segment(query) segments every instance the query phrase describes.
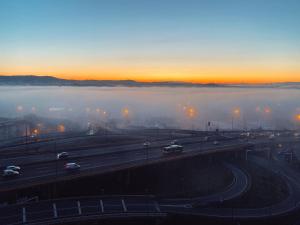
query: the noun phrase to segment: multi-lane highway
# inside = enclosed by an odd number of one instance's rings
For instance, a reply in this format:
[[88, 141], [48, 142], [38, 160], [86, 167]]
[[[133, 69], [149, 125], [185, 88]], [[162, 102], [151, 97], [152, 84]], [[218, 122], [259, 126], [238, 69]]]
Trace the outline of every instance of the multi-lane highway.
[[[117, 218], [133, 218], [146, 217], [163, 218], [168, 216], [181, 214], [185, 215], [202, 216], [233, 220], [243, 220], [269, 218], [286, 215], [292, 211], [299, 209], [299, 202], [300, 198], [299, 193], [295, 193], [295, 188], [291, 180], [285, 178], [289, 188], [289, 197], [278, 204], [262, 208], [222, 208], [222, 202], [238, 196], [245, 191], [246, 185], [236, 185], [241, 187], [234, 191], [240, 193], [232, 195], [231, 191], [226, 191], [209, 196], [202, 197], [203, 202], [217, 204], [216, 200], [220, 199], [218, 207], [212, 207], [204, 205], [192, 204], [196, 201], [201, 201], [201, 198], [185, 199], [158, 199], [153, 196], [102, 196], [78, 197], [63, 199], [58, 199], [20, 205], [14, 205], [2, 208], [0, 218], [1, 223], [9, 225], [26, 224], [35, 225], [48, 223], [55, 224], [59, 224], [67, 222], [73, 222]], [[235, 166], [226, 164], [235, 172], [236, 183], [240, 184], [245, 183], [245, 174]], [[269, 163], [264, 159], [250, 158], [261, 166], [268, 168], [271, 164], [272, 170], [277, 170], [276, 165]], [[222, 195], [225, 198], [221, 199]]]
[[[162, 152], [162, 147], [171, 141], [165, 141], [154, 143], [148, 149], [141, 144], [120, 146], [103, 150], [95, 149], [85, 152], [78, 152], [66, 160], [56, 160], [55, 155], [50, 155], [48, 159], [43, 155], [29, 163], [22, 165], [21, 176], [11, 179], [0, 178], [0, 191], [4, 191], [31, 186], [35, 184], [39, 184], [62, 180], [71, 179], [78, 177], [105, 173], [119, 170], [129, 168], [171, 160], [194, 156], [200, 154], [206, 154], [214, 152], [233, 151], [237, 151], [245, 149], [250, 146], [249, 144], [236, 140], [225, 141], [220, 145], [216, 145], [212, 142], [203, 142], [196, 138], [195, 140], [186, 140], [183, 142], [185, 151], [181, 154], [170, 156], [164, 156]], [[67, 162], [75, 162], [81, 165], [80, 171], [75, 173], [70, 173], [64, 169], [64, 164]]]
[[[119, 196], [115, 197], [105, 197], [64, 199], [33, 204], [8, 207], [2, 209], [16, 216], [7, 216], [2, 213], [2, 221], [9, 220], [16, 220], [15, 224], [27, 223], [32, 220], [32, 224], [43, 224], [44, 221], [37, 221], [41, 218], [60, 222], [75, 219], [76, 221], [90, 217], [98, 218], [117, 217], [156, 216], [160, 217], [172, 214], [183, 214], [224, 218], [237, 218], [242, 219], [270, 217], [285, 214], [293, 210], [298, 209], [300, 197], [298, 189], [300, 185], [283, 172], [278, 172], [278, 168], [262, 159], [251, 159], [253, 162], [272, 170], [284, 179], [288, 187], [289, 197], [280, 203], [269, 207], [253, 209], [236, 209], [216, 207], [206, 207], [207, 204], [221, 202], [240, 196], [250, 186], [248, 176], [233, 166], [227, 165], [232, 170], [235, 179], [230, 187], [221, 193], [217, 193], [210, 196], [188, 199], [157, 199], [145, 197], [137, 197], [132, 196], [126, 197]], [[218, 152], [246, 150], [254, 145], [268, 145], [273, 146], [279, 143], [298, 142], [294, 137], [278, 137], [274, 139], [262, 138], [252, 140], [250, 145], [245, 139], [223, 140], [217, 145], [212, 141], [203, 140], [203, 137], [187, 137], [178, 141], [184, 146], [184, 153], [175, 155], [164, 156], [161, 150], [163, 146], [168, 145], [170, 140], [160, 140], [151, 142], [151, 147], [146, 147], [141, 143], [129, 144], [99, 148], [93, 148], [82, 151], [73, 150], [68, 160], [56, 160], [55, 152], [51, 153], [46, 152], [28, 157], [27, 162], [22, 156], [8, 159], [2, 162], [19, 163], [22, 167], [21, 176], [14, 179], [0, 179], [0, 190], [4, 191], [21, 188], [37, 184], [46, 183], [103, 173], [162, 162]], [[64, 170], [64, 164], [71, 161], [81, 164], [81, 170], [76, 173], [69, 173]], [[34, 222], [34, 218], [39, 219]]]
[[[163, 156], [162, 147], [170, 144], [171, 139], [153, 141], [149, 147], [143, 146], [143, 142], [132, 144], [126, 144], [91, 148], [81, 150], [75, 146], [75, 150], [70, 150], [70, 157], [65, 160], [56, 160], [56, 154], [60, 151], [48, 152], [43, 152], [39, 154], [27, 156], [20, 156], [9, 158], [4, 158], [0, 159], [0, 165], [18, 165], [22, 167], [21, 176], [11, 179], [0, 178], [0, 191], [4, 191], [32, 186], [38, 184], [42, 184], [57, 181], [98, 174], [102, 174], [110, 172], [149, 164], [158, 163], [170, 160], [174, 160], [201, 154], [208, 154], [216, 152], [233, 151], [245, 150], [254, 144], [256, 145], [272, 143], [276, 142], [280, 143], [291, 141], [291, 137], [279, 137], [275, 140], [271, 140], [267, 138], [263, 138], [251, 140], [251, 145], [247, 140], [238, 138], [220, 141], [218, 145], [215, 145], [214, 141], [207, 141], [201, 136], [183, 138], [178, 140], [184, 147], [184, 153], [172, 156]], [[66, 162], [75, 162], [81, 165], [80, 172], [74, 173], [70, 173], [63, 168]]]
[[9, 225], [16, 224], [42, 224], [51, 222], [51, 224], [60, 223], [68, 221], [77, 221], [84, 220], [90, 217], [93, 218], [111, 218], [134, 217], [165, 217], [169, 211], [177, 210], [181, 208], [185, 208], [190, 209], [196, 206], [196, 204], [201, 202], [201, 206], [203, 207], [208, 204], [214, 203], [214, 204], [234, 198], [242, 194], [247, 188], [249, 184], [248, 182], [247, 175], [240, 169], [228, 163], [224, 165], [233, 171], [234, 178], [231, 184], [222, 192], [207, 196], [185, 199], [158, 199], [153, 196], [101, 196], [61, 199], [18, 205], [14, 205], [3, 208], [0, 214], [0, 223]]

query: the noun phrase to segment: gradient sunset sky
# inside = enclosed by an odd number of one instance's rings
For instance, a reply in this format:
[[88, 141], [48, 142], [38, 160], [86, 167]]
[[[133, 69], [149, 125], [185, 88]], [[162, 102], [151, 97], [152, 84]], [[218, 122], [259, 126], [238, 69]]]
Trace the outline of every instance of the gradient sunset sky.
[[251, 83], [266, 82], [300, 81], [300, 0], [294, 0], [107, 0], [0, 0], [0, 75], [50, 75], [63, 78], [74, 79], [131, 79], [141, 81], [167, 81], [218, 82], [226, 83], [237, 82]]

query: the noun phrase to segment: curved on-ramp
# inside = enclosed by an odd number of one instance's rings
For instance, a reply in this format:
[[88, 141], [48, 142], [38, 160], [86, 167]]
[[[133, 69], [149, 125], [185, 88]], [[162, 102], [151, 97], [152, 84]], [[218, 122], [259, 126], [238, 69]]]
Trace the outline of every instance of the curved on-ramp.
[[232, 183], [225, 191], [215, 194], [198, 198], [186, 199], [177, 199], [159, 200], [151, 196], [101, 196], [77, 198], [61, 199], [40, 202], [21, 205], [16, 205], [0, 208], [0, 224], [12, 225], [21, 224], [42, 224], [46, 222], [53, 224], [74, 221], [78, 221], [94, 219], [146, 217], [165, 217], [170, 212], [174, 213], [174, 209], [179, 211], [186, 210], [193, 210], [193, 206], [198, 205], [201, 201], [204, 205], [211, 203], [218, 202], [221, 200], [228, 200], [236, 197], [243, 193], [248, 187], [248, 179], [246, 174], [238, 168], [230, 164], [225, 164], [232, 172], [234, 176], [234, 179]]
[[[288, 198], [278, 204], [268, 207], [253, 209], [245, 209], [192, 207], [198, 201], [202, 198], [185, 200], [184, 205], [182, 199], [178, 199], [178, 203], [175, 199], [166, 204], [167, 201], [159, 200], [152, 196], [102, 196], [64, 199], [60, 199], [49, 201], [44, 201], [21, 205], [17, 205], [0, 208], [0, 224], [10, 225], [27, 224], [35, 225], [48, 223], [52, 224], [76, 221], [121, 218], [156, 217], [163, 217], [175, 214], [181, 214], [201, 216], [228, 219], [257, 219], [282, 215], [298, 208], [300, 199], [295, 185], [289, 178], [282, 176], [287, 183], [290, 194]], [[248, 185], [248, 181], [243, 180], [248, 177], [243, 171], [232, 165], [227, 164], [231, 169], [235, 175], [236, 179], [235, 183], [227, 190], [219, 194], [202, 197], [203, 202], [213, 202], [218, 200], [223, 195], [223, 200], [230, 199], [238, 196], [245, 191]], [[266, 167], [267, 163], [258, 161], [256, 163]]]

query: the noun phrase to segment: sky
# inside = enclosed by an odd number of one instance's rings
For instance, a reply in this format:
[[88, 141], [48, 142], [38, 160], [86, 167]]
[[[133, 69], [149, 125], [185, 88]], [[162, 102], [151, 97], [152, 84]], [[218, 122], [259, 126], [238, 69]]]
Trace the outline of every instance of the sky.
[[49, 75], [69, 79], [84, 79], [119, 80], [130, 79], [140, 81], [181, 81], [206, 83], [210, 82], [227, 83], [262, 83], [271, 82], [300, 81], [300, 0], [294, 0], [132, 0], [0, 0], [0, 75]]

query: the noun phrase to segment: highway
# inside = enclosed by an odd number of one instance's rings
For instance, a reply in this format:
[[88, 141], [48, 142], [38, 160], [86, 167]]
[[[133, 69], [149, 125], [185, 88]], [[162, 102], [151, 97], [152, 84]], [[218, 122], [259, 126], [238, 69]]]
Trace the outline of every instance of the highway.
[[[51, 221], [52, 224], [70, 221], [77, 221], [89, 219], [135, 217], [164, 217], [175, 214], [183, 214], [228, 219], [254, 219], [285, 215], [295, 210], [299, 209], [300, 195], [299, 191], [300, 181], [296, 174], [289, 176], [289, 172], [278, 164], [260, 158], [249, 156], [250, 161], [271, 170], [283, 179], [287, 184], [289, 194], [288, 198], [274, 205], [268, 207], [251, 209], [243, 208], [222, 208], [222, 202], [236, 198], [245, 193], [251, 184], [251, 177], [233, 165], [225, 164], [232, 172], [234, 176], [233, 182], [223, 192], [201, 197], [184, 199], [159, 199], [147, 196], [106, 196], [60, 199], [49, 201], [44, 201], [22, 205], [14, 205], [1, 208], [0, 224], [42, 224], [46, 221]], [[274, 140], [265, 139], [267, 138], [251, 140], [252, 144], [240, 139], [223, 141], [218, 145], [214, 145], [212, 141], [205, 141], [200, 137], [191, 137], [180, 140], [186, 149], [183, 154], [164, 156], [161, 150], [162, 146], [169, 144], [170, 140], [154, 141], [149, 148], [145, 148], [142, 143], [108, 147], [100, 150], [96, 148], [85, 151], [74, 151], [69, 160], [55, 160], [55, 153], [51, 154], [51, 158], [47, 159], [47, 154], [42, 154], [23, 164], [21, 176], [15, 179], [0, 179], [0, 190], [4, 191], [27, 187], [37, 184], [41, 184], [87, 176], [107, 173], [119, 170], [175, 160], [217, 152], [246, 150], [254, 144], [261, 145], [294, 142], [300, 141], [290, 137], [279, 137]], [[64, 163], [71, 161], [79, 163], [82, 167], [81, 172], [69, 174], [63, 169]], [[211, 207], [212, 204], [218, 204], [218, 207]]]
[[[171, 160], [177, 160], [181, 158], [186, 158], [201, 154], [206, 154], [215, 152], [232, 151], [237, 151], [245, 149], [250, 146], [249, 144], [234, 140], [222, 142], [222, 145], [215, 145], [211, 142], [194, 142], [184, 145], [185, 149], [183, 153], [181, 154], [169, 156], [164, 156], [161, 149], [161, 144], [165, 143], [159, 143], [148, 149], [141, 145], [136, 149], [130, 145], [121, 149], [121, 151], [118, 146], [115, 151], [107, 152], [103, 154], [94, 154], [75, 156], [73, 158], [66, 160], [53, 160], [46, 162], [34, 163], [22, 166], [21, 176], [11, 179], [0, 178], [0, 191], [5, 191], [32, 186], [36, 184], [43, 184], [62, 180], [73, 179], [79, 177], [106, 173], [134, 167], [143, 166], [149, 164], [159, 163]], [[81, 170], [77, 173], [70, 173], [64, 169], [64, 164], [67, 162], [75, 162], [81, 164]]]
[[[243, 220], [267, 218], [271, 218], [282, 215], [288, 215], [291, 211], [299, 209], [300, 203], [299, 189], [296, 194], [298, 183], [296, 187], [294, 182], [280, 174], [278, 174], [284, 178], [288, 185], [289, 189], [289, 197], [281, 202], [268, 207], [251, 209], [243, 208], [222, 208], [222, 200], [218, 207], [209, 207], [210, 203], [216, 203], [213, 199], [220, 199], [222, 195], [225, 201], [239, 196], [244, 192], [247, 185], [237, 185], [243, 187], [234, 195], [227, 191], [204, 197], [188, 199], [158, 199], [153, 196], [101, 196], [79, 197], [42, 201], [34, 203], [29, 203], [21, 205], [13, 205], [1, 208], [0, 223], [8, 225], [19, 225], [23, 224], [32, 225], [38, 225], [47, 223], [56, 224], [60, 224], [64, 222], [73, 222], [104, 219], [151, 217], [158, 218], [163, 218], [174, 215], [191, 215], [226, 219]], [[244, 179], [247, 175], [245, 174], [235, 166], [227, 164], [234, 172], [237, 184], [245, 184]], [[268, 163], [265, 159], [252, 157], [251, 160], [268, 169], [270, 165], [272, 171], [277, 171], [279, 167], [272, 163]], [[194, 205], [195, 201], [202, 201], [207, 202], [208, 206], [200, 205]]]
[[190, 207], [188, 208], [195, 207], [203, 207], [212, 204], [219, 204], [222, 202], [231, 200], [240, 196], [244, 193], [250, 188], [251, 184], [251, 179], [247, 173], [239, 168], [231, 164], [227, 163], [223, 163], [225, 167], [226, 167], [231, 171], [233, 175], [233, 179], [230, 185], [224, 188], [222, 192], [212, 194], [205, 196], [196, 197], [190, 198], [179, 198], [167, 199], [165, 198], [160, 200], [160, 203], [164, 205], [170, 205], [174, 207], [180, 203], [180, 205], [185, 205]]
[[201, 202], [201, 205], [216, 203], [220, 203], [220, 199], [224, 200], [229, 200], [243, 194], [249, 185], [247, 175], [240, 169], [230, 164], [226, 163], [225, 166], [232, 170], [234, 177], [233, 182], [222, 192], [197, 198], [183, 199], [158, 199], [153, 196], [96, 196], [76, 198], [59, 199], [47, 201], [42, 201], [34, 203], [29, 203], [21, 205], [14, 205], [2, 208], [0, 211], [0, 224], [12, 225], [15, 224], [42, 224], [50, 222], [52, 224], [75, 220], [75, 221], [79, 221], [88, 217], [105, 219], [109, 218], [138, 217], [167, 217], [169, 207], [170, 208], [180, 209], [185, 208], [190, 209], [195, 206], [195, 202]]
[[[143, 146], [143, 142], [135, 144], [128, 144], [111, 146], [99, 148], [94, 148], [82, 150], [70, 151], [70, 158], [66, 160], [56, 160], [56, 152], [50, 153], [43, 153], [31, 156], [22, 156], [18, 157], [1, 159], [0, 162], [3, 165], [9, 165], [13, 164], [22, 166], [21, 176], [11, 179], [0, 178], [0, 191], [5, 191], [33, 186], [37, 184], [44, 184], [56, 181], [71, 179], [98, 174], [102, 174], [125, 169], [173, 160], [189, 157], [201, 154], [207, 154], [216, 152], [245, 150], [251, 146], [245, 139], [224, 140], [218, 145], [214, 145], [213, 141], [204, 141], [202, 137], [188, 137], [177, 140], [184, 146], [185, 150], [183, 154], [171, 156], [167, 157], [163, 155], [161, 150], [163, 146], [170, 144], [170, 139], [151, 142], [151, 146], [147, 148]], [[279, 142], [290, 142], [291, 138], [280, 137], [275, 140], [271, 140], [264, 138], [251, 140], [252, 145], [265, 144]], [[81, 170], [77, 173], [70, 173], [64, 170], [64, 164], [67, 162], [75, 162], [81, 165]]]
[[[56, 154], [63, 151], [68, 151], [70, 154], [70, 158], [75, 158], [91, 156], [102, 154], [132, 150], [140, 150], [143, 146], [144, 141], [140, 140], [135, 140], [134, 143], [121, 143], [117, 140], [115, 140], [115, 143], [100, 144], [93, 146], [76, 146], [75, 143], [79, 142], [81, 138], [87, 138], [85, 137], [72, 137], [74, 138], [63, 139], [64, 143], [66, 142], [71, 143], [71, 147], [68, 148], [64, 147], [58, 147], [55, 150], [55, 146], [48, 143], [48, 148], [50, 145], [50, 150], [46, 151], [42, 151], [37, 154], [29, 154], [24, 150], [17, 156], [9, 157], [5, 156], [0, 159], [0, 165], [12, 165], [10, 164], [19, 165], [25, 165], [40, 162], [44, 162], [51, 161], [56, 159]], [[213, 141], [208, 142], [204, 141], [204, 137], [188, 137], [177, 139], [180, 144], [183, 145], [197, 143], [204, 145], [213, 143]], [[168, 138], [164, 138], [161, 140], [155, 140], [150, 143], [149, 150], [156, 148], [160, 148], [164, 146], [169, 145], [173, 139]], [[105, 137], [101, 136], [102, 139], [111, 138], [115, 136]], [[6, 152], [13, 152], [13, 149], [10, 149]], [[129, 138], [123, 135], [122, 138]], [[241, 139], [234, 139], [238, 142]], [[40, 145], [40, 143], [37, 144]]]

